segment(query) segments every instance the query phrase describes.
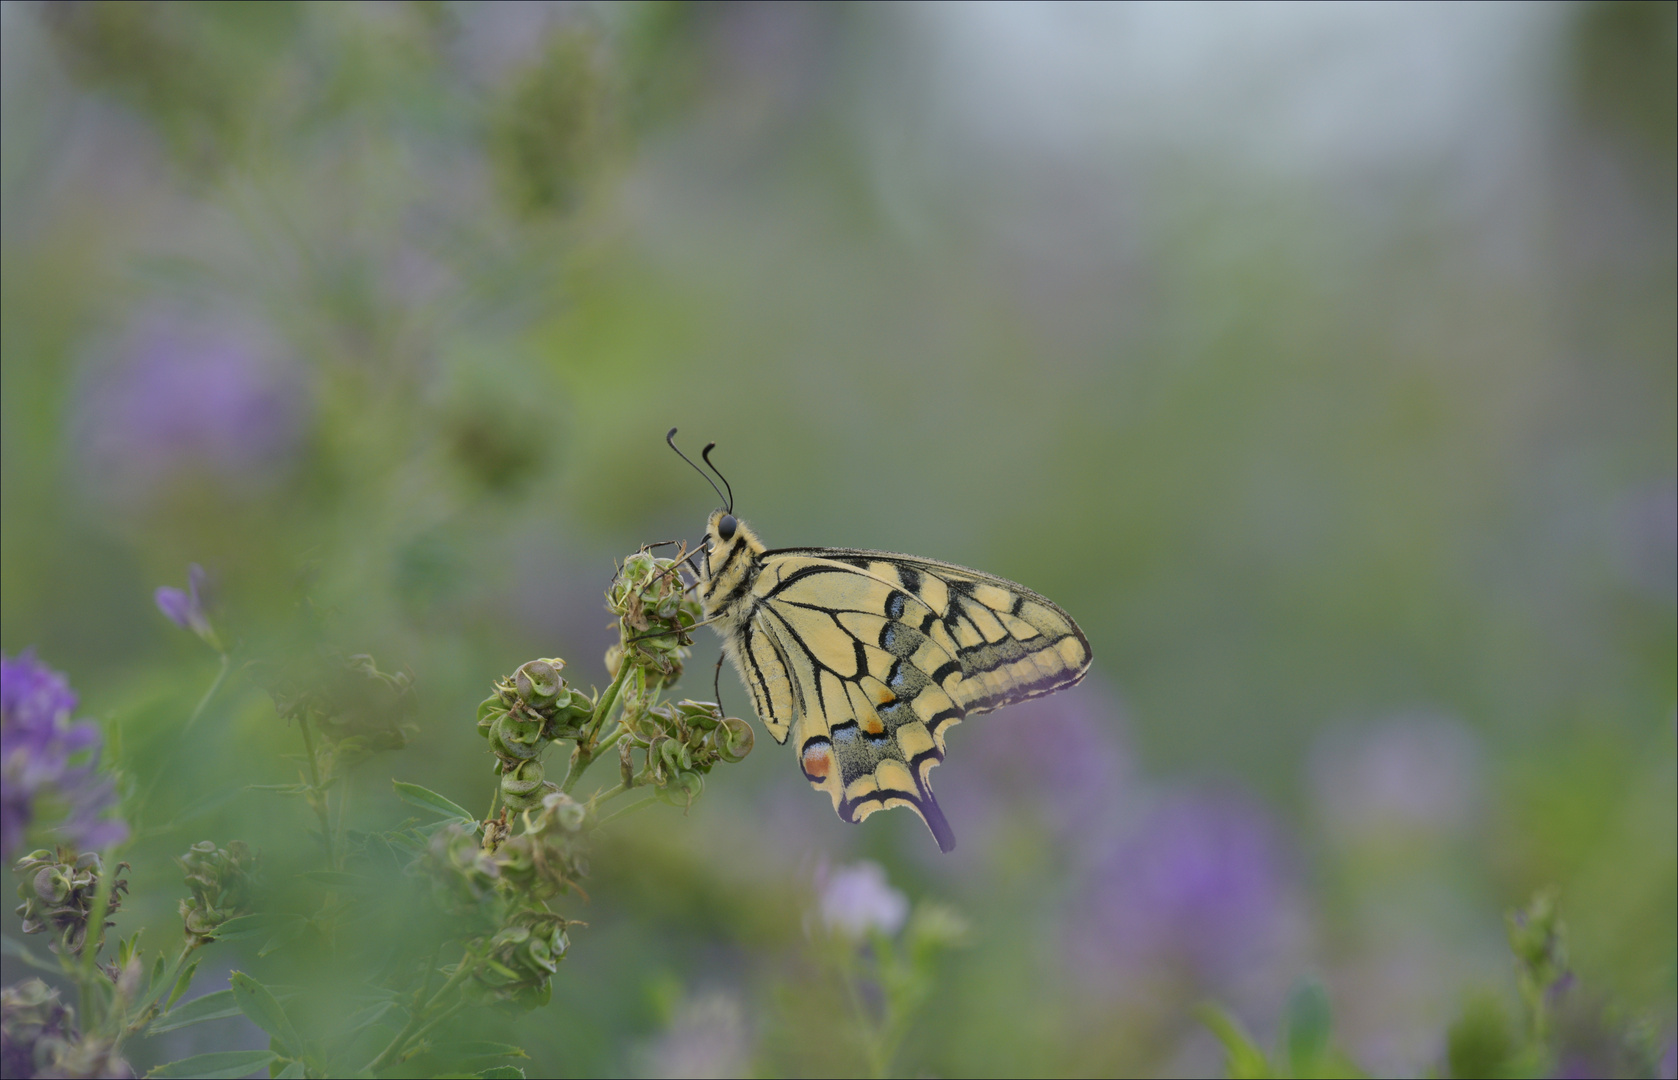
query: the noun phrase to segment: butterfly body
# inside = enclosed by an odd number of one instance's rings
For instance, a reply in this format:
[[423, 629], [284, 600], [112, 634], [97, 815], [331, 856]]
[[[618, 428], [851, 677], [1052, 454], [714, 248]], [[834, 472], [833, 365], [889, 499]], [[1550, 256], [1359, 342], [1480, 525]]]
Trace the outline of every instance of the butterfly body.
[[966, 568], [912, 556], [844, 548], [767, 549], [751, 529], [724, 509], [711, 514], [697, 594], [770, 735], [782, 744], [792, 737], [806, 779], [829, 795], [840, 818], [857, 823], [876, 810], [905, 805], [922, 817], [945, 852], [954, 848], [954, 836], [930, 788], [929, 772], [944, 759], [946, 731], [967, 716], [1049, 693], [1081, 681], [1092, 659], [1087, 639], [1070, 617], [1049, 600], [1012, 582]]

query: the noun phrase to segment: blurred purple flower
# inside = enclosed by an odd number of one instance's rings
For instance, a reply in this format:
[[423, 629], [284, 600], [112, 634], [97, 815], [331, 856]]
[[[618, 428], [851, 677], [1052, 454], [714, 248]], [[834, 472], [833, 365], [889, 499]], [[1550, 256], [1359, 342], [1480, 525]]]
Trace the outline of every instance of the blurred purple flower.
[[1678, 596], [1678, 485], [1671, 480], [1664, 480], [1623, 496], [1619, 501], [1613, 543], [1613, 554], [1621, 572], [1633, 587], [1650, 597], [1671, 604]]
[[1239, 999], [1241, 989], [1274, 974], [1275, 989], [1285, 985], [1289, 957], [1301, 941], [1303, 923], [1297, 889], [1285, 865], [1281, 845], [1265, 811], [1237, 795], [1185, 792], [1167, 796], [1143, 817], [1139, 827], [1099, 864], [1077, 900], [1067, 924], [1069, 950], [1075, 966], [1094, 986], [1121, 993], [1168, 984]]
[[1331, 732], [1319, 740], [1312, 753], [1311, 768], [1317, 806], [1327, 832], [1337, 841], [1350, 842], [1400, 834], [1443, 834], [1465, 829], [1471, 824], [1480, 795], [1478, 749], [1472, 734], [1458, 722], [1428, 713], [1395, 717], [1362, 730]]
[[666, 1032], [637, 1055], [641, 1060], [639, 1075], [668, 1078], [724, 1078], [750, 1075], [752, 1042], [744, 1010], [738, 998], [726, 991], [714, 990], [687, 999], [676, 1009]]
[[204, 596], [207, 591], [205, 570], [198, 564], [194, 563], [189, 566], [189, 590], [184, 592], [176, 587], [159, 586], [154, 593], [155, 603], [165, 616], [181, 628], [190, 630], [219, 650], [220, 644], [206, 614]]
[[887, 935], [894, 935], [905, 922], [909, 907], [907, 898], [888, 884], [885, 871], [878, 863], [861, 861], [832, 871], [822, 868], [817, 875], [820, 915], [827, 929], [855, 939], [877, 930]]
[[[0, 846], [8, 862], [22, 842], [30, 825], [52, 803], [63, 804], [66, 819], [58, 827], [67, 842], [83, 848], [101, 848], [125, 839], [128, 828], [120, 821], [101, 818], [101, 814], [115, 802], [111, 781], [95, 772], [101, 736], [95, 723], [70, 721], [78, 700], [62, 675], [41, 664], [29, 649], [13, 659], [0, 656], [0, 768], [3, 772], [3, 793], [0, 797]], [[87, 752], [87, 764], [71, 766], [71, 758]]]
[[1076, 687], [1010, 707], [1005, 717], [978, 716], [962, 724], [951, 737], [961, 758], [961, 768], [936, 777], [940, 800], [959, 835], [973, 835], [972, 851], [986, 847], [984, 836], [1002, 821], [1035, 819], [1061, 848], [1106, 849], [1135, 784], [1121, 735], [1120, 713], [1095, 677]]
[[79, 440], [93, 483], [117, 500], [141, 498], [183, 467], [193, 467], [245, 485], [273, 476], [293, 454], [301, 440], [306, 410], [297, 372], [287, 363], [272, 334], [256, 323], [224, 316], [198, 317], [177, 308], [160, 306], [141, 313], [113, 344], [81, 394], [78, 421]]

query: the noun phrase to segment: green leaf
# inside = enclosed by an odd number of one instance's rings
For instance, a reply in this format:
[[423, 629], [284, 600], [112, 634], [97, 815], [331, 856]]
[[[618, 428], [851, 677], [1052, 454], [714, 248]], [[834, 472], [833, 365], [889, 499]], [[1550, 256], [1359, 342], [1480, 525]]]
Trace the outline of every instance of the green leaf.
[[195, 957], [180, 973], [164, 1004], [165, 1009], [171, 1007], [184, 995], [196, 973], [201, 957]]
[[152, 1022], [146, 1029], [148, 1035], [153, 1035], [209, 1020], [225, 1018], [240, 1015], [241, 1011], [231, 988], [206, 994], [188, 1001]]
[[466, 820], [476, 823], [475, 815], [443, 796], [419, 785], [392, 780], [396, 791], [403, 801], [417, 807], [431, 811], [442, 816]]
[[229, 976], [232, 990], [242, 1012], [273, 1038], [284, 1056], [301, 1056], [303, 1043], [279, 1001], [270, 990], [245, 973], [235, 971]]
[[291, 1060], [283, 1070], [274, 1075], [273, 1080], [302, 1080], [306, 1075], [306, 1070], [304, 1062], [297, 1060]]
[[510, 1065], [502, 1065], [480, 1071], [471, 1075], [482, 1080], [524, 1080], [526, 1075], [521, 1067]]
[[162, 1065], [146, 1073], [148, 1080], [193, 1080], [198, 1077], [202, 1080], [235, 1080], [268, 1067], [279, 1056], [271, 1051], [228, 1051], [198, 1055]]
[[1330, 1006], [1326, 990], [1317, 980], [1306, 978], [1297, 982], [1291, 991], [1284, 1013], [1285, 1047], [1291, 1073], [1298, 1078], [1317, 1075], [1329, 1048], [1332, 1024]]
[[1194, 1009], [1196, 1015], [1212, 1032], [1224, 1046], [1227, 1054], [1226, 1070], [1231, 1080], [1264, 1080], [1275, 1075], [1261, 1050], [1236, 1019], [1217, 1005], [1206, 1003]]

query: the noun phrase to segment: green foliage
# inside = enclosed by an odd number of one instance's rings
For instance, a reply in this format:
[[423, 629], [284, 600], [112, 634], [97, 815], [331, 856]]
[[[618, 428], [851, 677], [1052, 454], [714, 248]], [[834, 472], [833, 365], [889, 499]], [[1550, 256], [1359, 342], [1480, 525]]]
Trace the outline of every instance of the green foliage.
[[1320, 982], [1306, 978], [1295, 984], [1288, 997], [1276, 1052], [1268, 1057], [1236, 1018], [1218, 1006], [1206, 1002], [1196, 1010], [1198, 1017], [1224, 1045], [1227, 1075], [1234, 1080], [1259, 1080], [1263, 1078], [1320, 1078], [1366, 1076], [1332, 1042], [1332, 1019], [1327, 992]]

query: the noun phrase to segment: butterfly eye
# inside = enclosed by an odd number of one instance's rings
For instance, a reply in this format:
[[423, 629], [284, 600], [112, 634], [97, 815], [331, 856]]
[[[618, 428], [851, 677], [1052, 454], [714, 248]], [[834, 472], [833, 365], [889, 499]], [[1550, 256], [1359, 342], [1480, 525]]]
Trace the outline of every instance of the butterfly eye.
[[732, 514], [724, 514], [719, 520], [717, 526], [718, 535], [722, 541], [726, 542], [732, 540], [738, 523]]

